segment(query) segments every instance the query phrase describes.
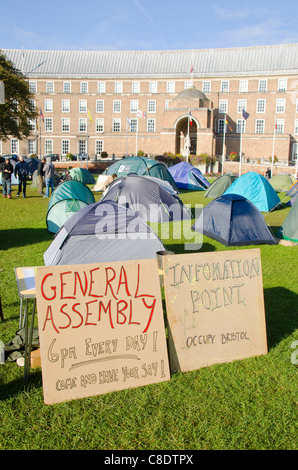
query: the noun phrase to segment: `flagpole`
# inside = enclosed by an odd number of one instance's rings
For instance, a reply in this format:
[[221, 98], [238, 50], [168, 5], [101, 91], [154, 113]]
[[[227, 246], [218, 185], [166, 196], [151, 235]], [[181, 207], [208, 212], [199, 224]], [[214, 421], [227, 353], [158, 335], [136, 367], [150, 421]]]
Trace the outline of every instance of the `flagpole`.
[[273, 167], [274, 159], [275, 143], [276, 126], [276, 117], [275, 115], [274, 124], [274, 129], [273, 142], [273, 146], [271, 160], [272, 160], [271, 163], [271, 178], [273, 175]]
[[40, 113], [40, 150], [39, 148], [40, 152], [39, 150], [40, 156], [40, 160], [42, 158], [41, 145], [41, 111]]
[[137, 157], [137, 153], [138, 139], [138, 118], [137, 116], [136, 122], [137, 126], [136, 127], [136, 155]]
[[188, 125], [187, 140], [187, 163], [189, 159], [189, 147], [190, 141], [189, 136], [189, 132], [190, 116], [190, 109], [189, 107], [188, 120]]
[[89, 123], [87, 118], [87, 149], [86, 164], [86, 169], [88, 169], [88, 152], [89, 144], [88, 146], [89, 131]]
[[223, 174], [224, 163], [225, 155], [225, 142], [226, 126], [226, 116], [225, 114], [224, 127], [224, 132], [223, 141], [222, 158], [222, 176]]
[[127, 115], [126, 128], [126, 158], [128, 155], [128, 117]]
[[240, 144], [239, 161], [239, 178], [241, 175], [241, 168], [242, 152], [242, 136], [243, 122], [245, 122], [243, 118], [241, 121], [241, 127], [240, 140]]

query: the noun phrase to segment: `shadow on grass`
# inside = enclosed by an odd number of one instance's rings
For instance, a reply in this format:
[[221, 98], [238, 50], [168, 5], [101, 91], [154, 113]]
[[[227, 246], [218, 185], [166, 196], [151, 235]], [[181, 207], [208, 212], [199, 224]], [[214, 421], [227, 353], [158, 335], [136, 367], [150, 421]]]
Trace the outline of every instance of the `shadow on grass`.
[[54, 234], [49, 232], [46, 228], [17, 228], [15, 229], [0, 230], [0, 250], [6, 250], [12, 248], [22, 247], [27, 245], [31, 245], [42, 242], [47, 241], [52, 241], [54, 237]]
[[[40, 368], [35, 370], [35, 371], [31, 370], [29, 376], [28, 382], [26, 383], [23, 375], [7, 384], [3, 383], [0, 376], [0, 400], [3, 401], [8, 400], [18, 395], [23, 392], [28, 393], [31, 387], [36, 388], [42, 388], [42, 377]], [[20, 367], [20, 371], [23, 373], [24, 369]], [[1, 367], [8, 367], [6, 365]]]

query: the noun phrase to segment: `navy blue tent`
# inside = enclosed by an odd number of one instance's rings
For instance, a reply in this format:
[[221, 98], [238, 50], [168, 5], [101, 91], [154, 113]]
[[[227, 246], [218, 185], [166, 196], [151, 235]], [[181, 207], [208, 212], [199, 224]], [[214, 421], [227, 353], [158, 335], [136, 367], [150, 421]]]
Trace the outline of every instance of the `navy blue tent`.
[[168, 168], [169, 173], [171, 174], [178, 188], [184, 189], [195, 190], [206, 190], [210, 185], [209, 181], [205, 178], [199, 169], [194, 167], [194, 166], [187, 162], [181, 162]]
[[277, 244], [266, 224], [262, 213], [248, 200], [242, 196], [234, 194], [227, 194], [219, 197], [211, 202], [205, 207], [191, 229], [199, 232], [209, 237], [218, 241], [226, 246], [235, 246], [265, 244]]

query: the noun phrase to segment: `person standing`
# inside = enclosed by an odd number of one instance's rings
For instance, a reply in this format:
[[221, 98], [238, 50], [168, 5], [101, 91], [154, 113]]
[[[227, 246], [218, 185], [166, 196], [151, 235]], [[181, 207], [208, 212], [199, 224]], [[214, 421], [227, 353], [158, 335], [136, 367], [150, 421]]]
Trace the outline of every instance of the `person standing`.
[[44, 174], [44, 166], [46, 162], [46, 161], [45, 157], [42, 157], [40, 163], [39, 161], [37, 171], [38, 187], [38, 191], [40, 195], [44, 194], [43, 192]]
[[21, 192], [23, 186], [23, 196], [25, 199], [26, 195], [26, 187], [27, 177], [30, 176], [30, 171], [29, 167], [25, 161], [23, 156], [19, 156], [19, 162], [15, 165], [14, 172], [15, 177], [19, 177], [19, 183], [18, 188], [17, 197], [19, 196]]
[[54, 189], [54, 181], [55, 167], [51, 160], [51, 156], [46, 158], [46, 163], [43, 169], [44, 173], [46, 188], [45, 196], [43, 197], [49, 197], [50, 187], [51, 189], [51, 193], [53, 193]]
[[2, 172], [2, 180], [3, 198], [6, 198], [7, 195], [10, 200], [12, 198], [11, 193], [11, 176], [14, 170], [12, 165], [10, 162], [10, 158], [6, 157], [4, 162], [2, 163], [0, 167], [0, 171]]

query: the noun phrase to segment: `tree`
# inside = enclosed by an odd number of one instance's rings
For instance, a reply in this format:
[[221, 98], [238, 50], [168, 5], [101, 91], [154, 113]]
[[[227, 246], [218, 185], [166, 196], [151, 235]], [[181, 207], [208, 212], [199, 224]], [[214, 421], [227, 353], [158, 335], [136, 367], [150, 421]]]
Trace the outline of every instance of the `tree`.
[[20, 140], [29, 136], [32, 131], [30, 121], [34, 121], [38, 114], [35, 109], [33, 109], [30, 100], [34, 99], [34, 95], [29, 90], [29, 85], [24, 75], [6, 58], [4, 54], [0, 52], [0, 81], [3, 81], [5, 88], [5, 103], [0, 105], [0, 139], [6, 140], [10, 137], [14, 137]]

